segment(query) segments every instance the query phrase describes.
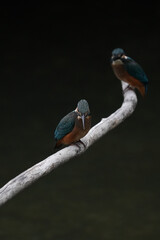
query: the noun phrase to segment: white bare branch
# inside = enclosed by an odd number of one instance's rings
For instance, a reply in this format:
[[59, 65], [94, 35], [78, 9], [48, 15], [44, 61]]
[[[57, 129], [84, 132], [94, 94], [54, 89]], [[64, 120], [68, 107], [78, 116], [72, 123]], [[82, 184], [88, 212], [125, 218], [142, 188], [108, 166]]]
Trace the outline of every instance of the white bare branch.
[[[108, 117], [107, 118], [103, 118], [100, 122], [90, 129], [89, 133], [85, 136], [82, 140], [84, 144], [79, 143], [79, 145], [71, 145], [59, 151], [40, 162], [23, 172], [19, 175], [10, 181], [0, 189], [0, 205], [2, 205], [12, 198], [21, 191], [36, 181], [43, 176], [49, 173], [57, 167], [62, 164], [74, 157], [84, 152], [95, 142], [103, 136], [109, 131], [117, 126], [128, 117], [132, 114], [135, 108], [137, 103], [137, 99], [136, 95], [134, 91], [128, 88], [124, 95], [124, 100], [122, 106], [115, 112]], [[122, 83], [122, 89], [124, 90], [129, 85], [123, 82]]]

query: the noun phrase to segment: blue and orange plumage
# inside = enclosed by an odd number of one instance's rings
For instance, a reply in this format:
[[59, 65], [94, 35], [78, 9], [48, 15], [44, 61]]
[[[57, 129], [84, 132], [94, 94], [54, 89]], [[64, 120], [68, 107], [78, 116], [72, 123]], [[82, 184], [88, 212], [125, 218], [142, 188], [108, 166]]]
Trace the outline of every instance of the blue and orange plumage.
[[140, 65], [131, 58], [125, 55], [125, 54], [124, 50], [120, 48], [117, 48], [112, 51], [112, 52], [111, 62], [112, 68], [117, 78], [121, 80], [122, 81], [126, 82], [133, 88], [137, 88], [143, 97], [147, 93], [148, 85], [148, 79], [145, 73]]
[[88, 102], [84, 99], [83, 99], [78, 102], [77, 107], [75, 110], [67, 114], [66, 116], [62, 118], [57, 127], [54, 133], [54, 137], [56, 142], [55, 148], [57, 148], [61, 146], [62, 145], [70, 145], [70, 144], [78, 142], [79, 140], [87, 134], [90, 129], [91, 125], [91, 116], [89, 107]]

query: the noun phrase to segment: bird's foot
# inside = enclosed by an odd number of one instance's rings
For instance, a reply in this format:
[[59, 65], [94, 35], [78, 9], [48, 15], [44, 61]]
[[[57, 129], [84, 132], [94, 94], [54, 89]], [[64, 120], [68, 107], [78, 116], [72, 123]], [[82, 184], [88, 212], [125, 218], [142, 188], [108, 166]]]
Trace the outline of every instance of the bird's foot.
[[74, 145], [76, 145], [80, 150], [81, 148], [80, 144], [82, 144], [84, 148], [85, 149], [86, 149], [86, 145], [80, 140], [74, 143]]
[[130, 85], [129, 85], [123, 90], [123, 94], [124, 94], [129, 90], [134, 90], [135, 88]]

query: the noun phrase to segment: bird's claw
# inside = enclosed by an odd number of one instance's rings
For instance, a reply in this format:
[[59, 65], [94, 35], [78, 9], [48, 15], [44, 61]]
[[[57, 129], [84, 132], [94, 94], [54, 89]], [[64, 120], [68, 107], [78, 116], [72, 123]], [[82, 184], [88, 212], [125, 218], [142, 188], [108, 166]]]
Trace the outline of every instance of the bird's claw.
[[129, 90], [134, 90], [135, 88], [130, 85], [129, 85], [123, 90], [123, 94], [124, 94]]
[[[80, 140], [74, 143], [74, 145], [76, 145], [78, 148], [81, 149], [81, 146], [79, 145], [82, 144], [85, 150], [86, 149], [86, 145]], [[79, 143], [81, 143], [79, 144]]]

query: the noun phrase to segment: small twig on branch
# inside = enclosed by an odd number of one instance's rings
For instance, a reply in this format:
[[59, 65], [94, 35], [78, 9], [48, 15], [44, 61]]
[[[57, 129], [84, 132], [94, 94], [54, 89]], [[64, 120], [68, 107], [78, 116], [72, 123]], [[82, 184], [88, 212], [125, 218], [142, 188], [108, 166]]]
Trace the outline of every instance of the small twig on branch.
[[[103, 119], [97, 124], [91, 128], [89, 132], [82, 140], [86, 147], [85, 148], [83, 144], [79, 143], [79, 148], [75, 145], [71, 145], [59, 151], [40, 162], [23, 172], [19, 175], [10, 181], [0, 189], [0, 205], [2, 205], [12, 198], [21, 191], [36, 181], [43, 176], [49, 173], [57, 167], [63, 163], [80, 154], [86, 151], [92, 144], [98, 140], [109, 131], [117, 126], [133, 113], [137, 103], [137, 98], [135, 92], [129, 88], [127, 89], [128, 84], [122, 82], [122, 88], [124, 96], [124, 100], [122, 106], [115, 112], [108, 117]], [[124, 89], [128, 90], [124, 92]]]

